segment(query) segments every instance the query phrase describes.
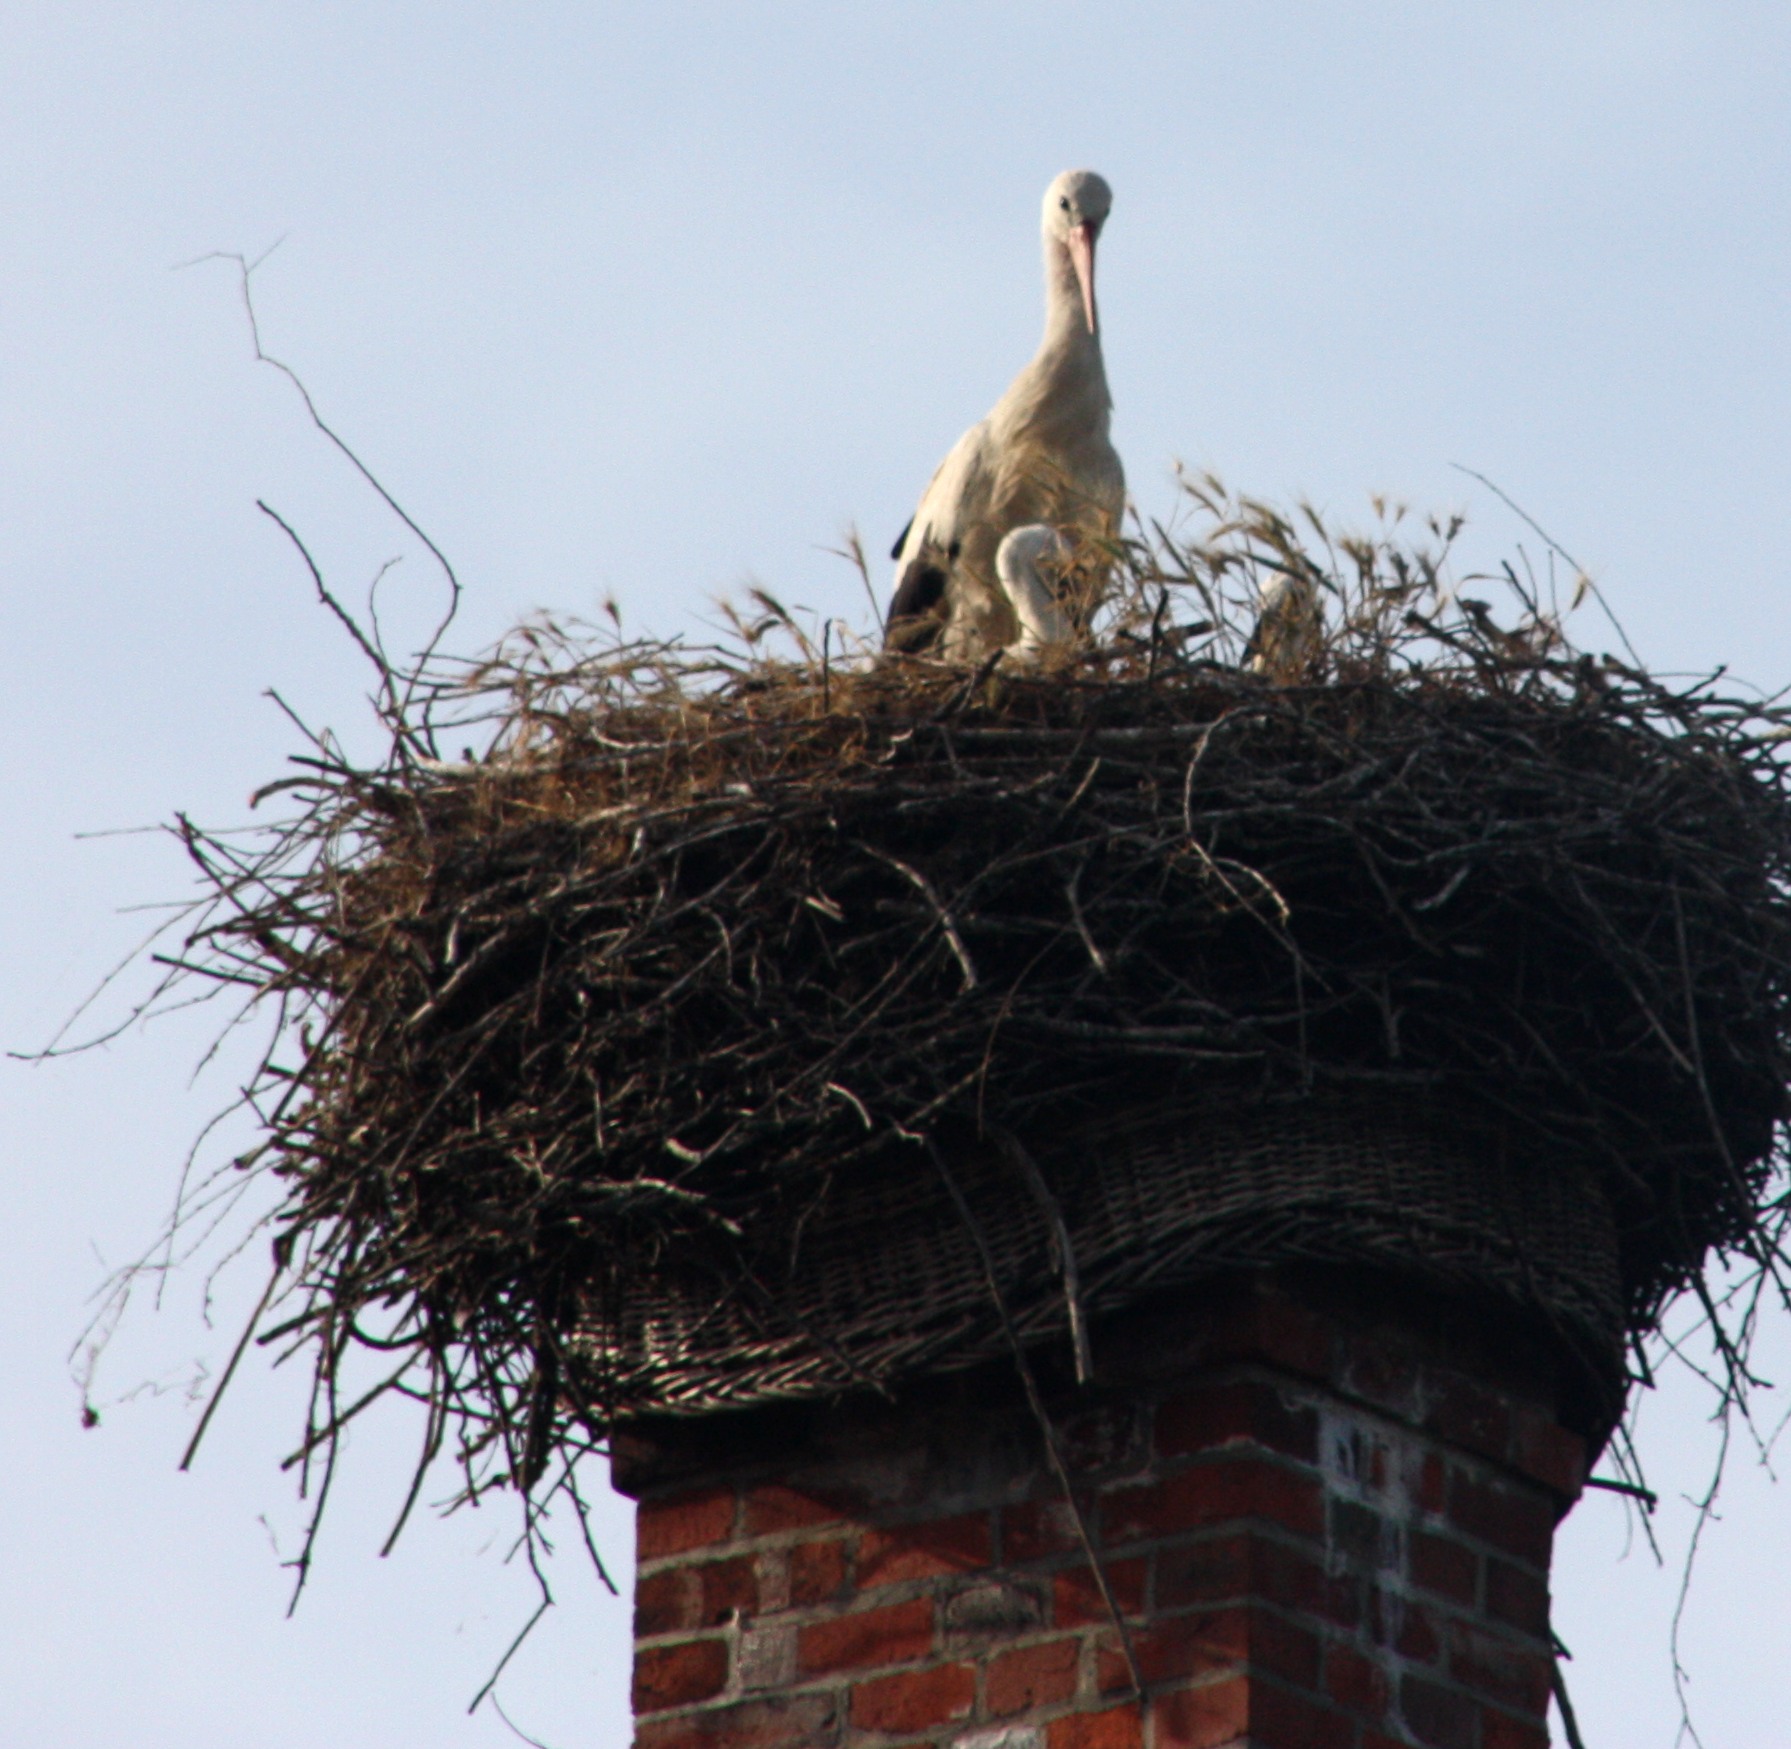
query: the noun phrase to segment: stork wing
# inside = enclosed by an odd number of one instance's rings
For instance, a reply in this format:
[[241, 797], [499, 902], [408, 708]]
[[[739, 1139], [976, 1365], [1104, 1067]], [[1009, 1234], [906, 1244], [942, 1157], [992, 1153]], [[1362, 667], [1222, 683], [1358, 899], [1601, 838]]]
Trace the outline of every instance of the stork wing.
[[951, 558], [968, 524], [985, 515], [992, 484], [987, 421], [967, 429], [936, 469], [895, 552], [899, 578], [910, 562], [927, 546]]
[[944, 625], [944, 599], [949, 573], [940, 555], [925, 549], [908, 563], [895, 590], [884, 630], [884, 647], [909, 652], [923, 651], [935, 645]]
[[936, 644], [952, 609], [951, 581], [965, 529], [986, 513], [992, 486], [986, 421], [966, 431], [936, 470], [893, 553], [897, 563], [897, 580], [885, 626], [884, 647], [913, 652], [927, 649]]

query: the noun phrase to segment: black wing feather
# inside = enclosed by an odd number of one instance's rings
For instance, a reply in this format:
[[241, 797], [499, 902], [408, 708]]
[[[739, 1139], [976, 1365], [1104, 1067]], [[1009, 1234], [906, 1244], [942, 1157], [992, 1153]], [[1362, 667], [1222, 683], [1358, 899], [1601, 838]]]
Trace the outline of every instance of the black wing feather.
[[930, 556], [917, 556], [904, 571], [892, 599], [884, 631], [884, 647], [913, 652], [925, 650], [936, 642], [943, 625], [943, 603], [948, 580], [948, 572]]

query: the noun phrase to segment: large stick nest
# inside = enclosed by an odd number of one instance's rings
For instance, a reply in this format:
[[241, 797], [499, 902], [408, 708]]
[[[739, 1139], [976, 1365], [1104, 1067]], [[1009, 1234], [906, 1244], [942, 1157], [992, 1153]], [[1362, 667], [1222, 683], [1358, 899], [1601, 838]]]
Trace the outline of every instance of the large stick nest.
[[[276, 1040], [251, 1094], [265, 1137], [252, 1160], [285, 1182], [275, 1239], [286, 1336], [315, 1344], [324, 1391], [312, 1441], [349, 1414], [336, 1372], [356, 1344], [395, 1351], [396, 1387], [430, 1402], [431, 1455], [456, 1424], [470, 1487], [534, 1476], [620, 1410], [577, 1346], [618, 1285], [673, 1273], [773, 1307], [814, 1208], [873, 1173], [928, 1170], [919, 1140], [987, 1120], [1039, 1135], [1119, 1100], [1310, 1098], [1355, 1087], [1437, 1101], [1590, 1163], [1616, 1214], [1627, 1327], [1641, 1337], [1718, 1250], [1771, 1275], [1778, 1248], [1779, 1129], [1791, 1063], [1791, 815], [1776, 711], [1709, 683], [1682, 689], [1568, 649], [1546, 590], [1508, 569], [1504, 622], [1445, 578], [1446, 528], [1424, 542], [1303, 540], [1269, 511], [1207, 497], [1201, 535], [1129, 547], [1095, 642], [1048, 672], [871, 664], [808, 641], [773, 602], [734, 655], [529, 630], [485, 663], [380, 672], [388, 756], [359, 765], [322, 737], [281, 788], [296, 809], [283, 823], [234, 840], [181, 828], [211, 891], [179, 961], [276, 1009]], [[1239, 665], [1257, 583], [1276, 571], [1315, 582], [1330, 605], [1329, 645], [1310, 671], [1278, 685]], [[774, 661], [759, 640], [781, 629], [801, 647]]]

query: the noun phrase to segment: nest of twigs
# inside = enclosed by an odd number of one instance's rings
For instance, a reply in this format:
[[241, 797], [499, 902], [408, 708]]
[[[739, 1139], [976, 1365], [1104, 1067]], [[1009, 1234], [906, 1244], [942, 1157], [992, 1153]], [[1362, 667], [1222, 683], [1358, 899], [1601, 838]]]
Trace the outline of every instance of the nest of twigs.
[[[590, 1335], [657, 1280], [695, 1281], [775, 1327], [809, 1222], [874, 1179], [926, 1170], [933, 1141], [986, 1126], [1046, 1136], [1126, 1101], [1303, 1101], [1353, 1091], [1442, 1104], [1540, 1152], [1585, 1162], [1615, 1216], [1625, 1327], [1639, 1340], [1718, 1251], [1769, 1284], [1779, 1256], [1780, 1126], [1791, 1072], [1791, 813], [1776, 710], [1708, 683], [1680, 688], [1568, 647], [1546, 581], [1507, 567], [1497, 610], [1446, 569], [1453, 527], [1337, 543], [1199, 487], [1193, 532], [1160, 529], [1118, 555], [1118, 585], [1089, 645], [1044, 671], [876, 663], [799, 628], [775, 603], [721, 650], [531, 629], [479, 664], [380, 665], [388, 755], [359, 765], [321, 736], [281, 786], [288, 818], [236, 839], [181, 828], [209, 886], [177, 961], [275, 1012], [274, 1042], [251, 1094], [264, 1137], [248, 1164], [281, 1180], [267, 1337], [312, 1347], [321, 1383], [310, 1446], [363, 1406], [342, 1371], [359, 1349], [430, 1408], [427, 1458], [452, 1439], [471, 1490], [523, 1481], [652, 1401], [653, 1354], [600, 1365]], [[1308, 672], [1277, 683], [1239, 665], [1258, 585], [1277, 571], [1314, 582], [1328, 606], [1328, 645]], [[849, 1330], [801, 1330], [818, 1352], [849, 1342]]]

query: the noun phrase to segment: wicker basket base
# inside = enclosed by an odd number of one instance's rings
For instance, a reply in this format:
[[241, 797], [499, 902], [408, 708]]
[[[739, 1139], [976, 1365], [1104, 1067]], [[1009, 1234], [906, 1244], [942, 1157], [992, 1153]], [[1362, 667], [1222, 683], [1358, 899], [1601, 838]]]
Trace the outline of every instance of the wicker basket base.
[[[1408, 1101], [1317, 1098], [1141, 1109], [1026, 1142], [1050, 1196], [1011, 1154], [992, 1144], [951, 1148], [949, 1169], [967, 1200], [1014, 1326], [1029, 1345], [1066, 1336], [1070, 1319], [1050, 1202], [1068, 1227], [1085, 1314], [1097, 1319], [1159, 1292], [1246, 1268], [1299, 1263], [1342, 1264], [1504, 1302], [1550, 1328], [1584, 1368], [1620, 1379], [1623, 1323], [1613, 1216], [1594, 1177], [1572, 1162], [1529, 1158], [1443, 1110]], [[624, 1278], [609, 1284], [582, 1344], [589, 1389], [616, 1414], [701, 1413], [825, 1394], [977, 1365], [1007, 1349], [978, 1245], [928, 1153], [917, 1147], [892, 1156], [886, 1173], [831, 1188], [804, 1226], [795, 1261], [775, 1280]]]

